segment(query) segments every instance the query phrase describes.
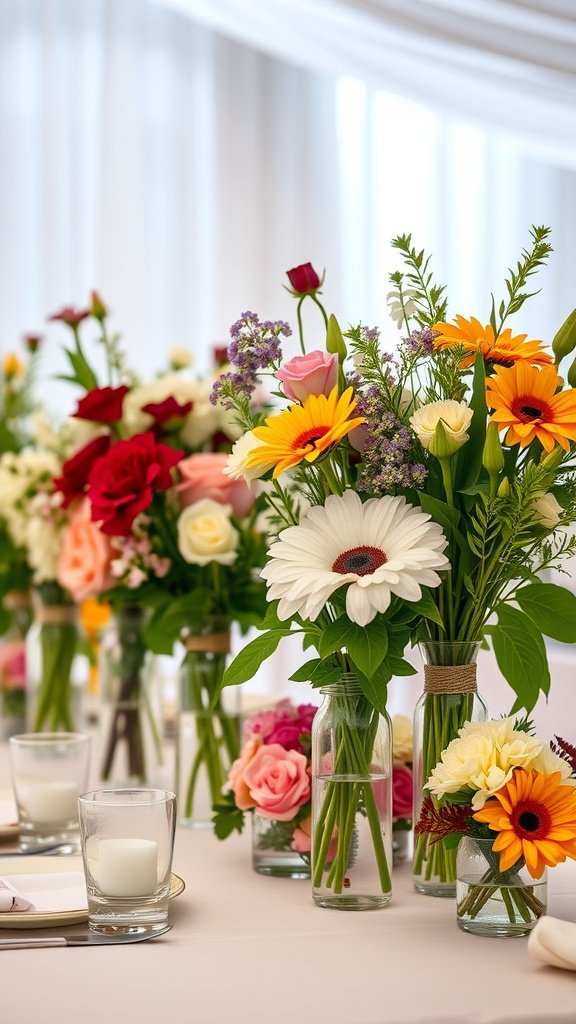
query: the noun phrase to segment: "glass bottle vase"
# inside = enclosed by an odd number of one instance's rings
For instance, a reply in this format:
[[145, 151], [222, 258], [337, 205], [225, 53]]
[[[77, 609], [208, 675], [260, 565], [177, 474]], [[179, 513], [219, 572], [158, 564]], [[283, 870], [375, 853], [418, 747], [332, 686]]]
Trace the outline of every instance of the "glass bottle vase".
[[100, 780], [110, 786], [130, 786], [155, 785], [161, 782], [160, 774], [164, 763], [164, 754], [162, 738], [162, 705], [156, 670], [156, 658], [147, 648], [143, 633], [147, 617], [146, 609], [136, 605], [128, 605], [117, 609], [105, 628], [100, 642], [98, 658], [100, 695], [99, 710], [100, 752]]
[[240, 695], [238, 687], [232, 686], [220, 691], [221, 682], [230, 649], [229, 621], [216, 617], [191, 627], [183, 641], [186, 649], [179, 673], [179, 706], [177, 731], [176, 784], [179, 824], [193, 828], [212, 828], [213, 807], [220, 801], [231, 765], [240, 754]]
[[[423, 801], [429, 792], [423, 788], [447, 746], [455, 738], [464, 723], [484, 721], [487, 716], [487, 708], [476, 689], [476, 660], [480, 644], [476, 642], [447, 643], [429, 641], [421, 644], [420, 649], [424, 662], [425, 688], [414, 712], [414, 758], [413, 765], [414, 795], [413, 822], [417, 823]], [[430, 836], [416, 835], [414, 845], [413, 869], [414, 885], [417, 892], [429, 896], [452, 897], [456, 896], [456, 850], [443, 840], [432, 842]]]
[[314, 719], [312, 733], [312, 881], [314, 901], [319, 907], [346, 910], [367, 910], [385, 907], [391, 898], [392, 830], [392, 748], [390, 719], [373, 708], [364, 695], [354, 674], [345, 673], [339, 681], [323, 689], [324, 701]]
[[457, 892], [456, 901], [457, 923], [462, 930], [485, 936], [506, 937], [527, 935], [541, 916], [546, 913], [547, 893], [546, 868], [540, 879], [534, 879], [529, 873], [523, 860], [508, 870], [501, 873], [499, 866], [499, 854], [492, 851], [493, 839], [465, 836], [460, 841], [457, 852]]
[[266, 817], [256, 811], [252, 811], [252, 867], [257, 873], [270, 876], [298, 879], [310, 879], [310, 839], [305, 829], [291, 821], [280, 821]]
[[73, 681], [73, 665], [78, 643], [77, 611], [66, 592], [55, 582], [42, 584], [34, 594], [34, 619], [26, 637], [27, 695], [26, 715], [29, 731], [35, 732], [82, 731], [82, 688]]

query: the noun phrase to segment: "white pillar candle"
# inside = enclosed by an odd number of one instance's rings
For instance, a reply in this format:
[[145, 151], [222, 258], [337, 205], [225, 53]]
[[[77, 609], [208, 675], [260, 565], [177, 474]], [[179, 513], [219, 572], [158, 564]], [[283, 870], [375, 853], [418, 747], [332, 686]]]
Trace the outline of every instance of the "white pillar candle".
[[154, 841], [142, 839], [121, 838], [99, 840], [98, 845], [99, 862], [98, 869], [98, 884], [102, 894], [115, 897], [134, 897], [151, 895], [155, 891], [157, 884], [157, 860], [158, 844]]
[[23, 784], [19, 788], [19, 795], [21, 804], [31, 822], [35, 824], [57, 824], [77, 820], [78, 816], [78, 788], [76, 782], [56, 781], [39, 781]]

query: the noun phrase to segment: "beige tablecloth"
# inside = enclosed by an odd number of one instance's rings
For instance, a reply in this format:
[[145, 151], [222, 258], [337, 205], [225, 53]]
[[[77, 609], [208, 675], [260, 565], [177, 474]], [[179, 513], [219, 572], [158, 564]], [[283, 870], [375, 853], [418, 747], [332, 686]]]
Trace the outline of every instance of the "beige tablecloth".
[[[412, 890], [409, 867], [395, 872], [393, 901], [386, 910], [358, 914], [318, 909], [311, 901], [309, 883], [260, 877], [251, 870], [248, 834], [219, 842], [209, 833], [178, 829], [173, 869], [186, 880], [187, 891], [171, 903], [172, 931], [159, 941], [119, 947], [0, 951], [0, 1021], [4, 1024], [148, 1024], [465, 1024], [576, 1024], [576, 975], [536, 964], [527, 954], [527, 939], [490, 939], [464, 934], [456, 927], [453, 901], [417, 896]], [[576, 865], [563, 865], [550, 874], [549, 914], [576, 921]], [[10, 781], [0, 773], [0, 788]], [[1, 936], [21, 934], [2, 929]]]

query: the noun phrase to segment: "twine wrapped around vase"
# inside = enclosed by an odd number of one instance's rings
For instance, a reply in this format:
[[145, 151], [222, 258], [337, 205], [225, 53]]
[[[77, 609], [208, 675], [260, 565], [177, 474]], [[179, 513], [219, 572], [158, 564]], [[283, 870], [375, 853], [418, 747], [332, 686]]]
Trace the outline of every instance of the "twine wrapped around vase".
[[230, 636], [229, 632], [216, 632], [202, 635], [192, 634], [186, 637], [183, 642], [187, 651], [192, 652], [201, 652], [221, 654], [226, 654], [230, 652]]
[[424, 691], [428, 694], [461, 694], [477, 692], [476, 671], [476, 664], [468, 665], [424, 665]]

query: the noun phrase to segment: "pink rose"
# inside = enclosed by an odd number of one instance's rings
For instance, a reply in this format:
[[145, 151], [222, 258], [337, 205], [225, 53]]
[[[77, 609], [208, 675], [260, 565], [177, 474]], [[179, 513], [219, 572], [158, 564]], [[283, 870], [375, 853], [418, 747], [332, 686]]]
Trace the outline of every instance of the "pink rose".
[[7, 640], [0, 643], [0, 690], [21, 690], [26, 688], [26, 667], [25, 644], [23, 640]]
[[263, 816], [271, 819], [286, 821], [293, 819], [302, 805], [307, 802], [310, 796], [310, 780], [307, 768], [307, 758], [302, 754], [294, 750], [286, 751], [279, 744], [262, 745], [244, 771], [244, 781], [250, 792], [250, 796], [259, 813]]
[[338, 372], [338, 356], [318, 349], [307, 354], [295, 357], [285, 363], [275, 375], [282, 384], [284, 393], [289, 400], [303, 402], [310, 395], [324, 395], [328, 396], [336, 385]]
[[96, 596], [111, 585], [110, 567], [114, 553], [109, 540], [90, 519], [90, 501], [85, 497], [72, 508], [67, 525], [62, 532], [57, 571], [58, 582], [69, 591], [76, 602]]
[[266, 739], [266, 743], [270, 745], [275, 744], [279, 744], [286, 750], [298, 750], [303, 752], [302, 746], [300, 742], [300, 738], [302, 731], [297, 721], [287, 718], [284, 720], [277, 722]]
[[412, 815], [413, 785], [412, 772], [405, 766], [393, 767], [392, 781], [393, 799], [393, 820], [404, 819], [410, 819]]
[[229, 461], [226, 453], [197, 453], [184, 459], [177, 465], [182, 481], [176, 486], [181, 506], [186, 507], [206, 498], [213, 500], [221, 504], [231, 506], [236, 517], [244, 517], [252, 511], [256, 498], [254, 484], [248, 484], [242, 479], [234, 479], [225, 475], [223, 471]]
[[244, 779], [244, 771], [253, 759], [261, 745], [261, 739], [257, 738], [249, 739], [242, 749], [240, 757], [234, 761], [229, 771], [228, 780], [229, 786], [234, 794], [236, 806], [242, 810], [248, 810], [255, 806], [254, 801], [251, 797], [249, 789]]
[[278, 721], [278, 714], [276, 710], [270, 709], [266, 709], [255, 712], [245, 723], [243, 729], [243, 736], [245, 740], [253, 738], [257, 738], [265, 742]]
[[301, 821], [298, 826], [294, 830], [291, 846], [294, 851], [301, 853], [309, 853], [311, 849], [311, 815]]

